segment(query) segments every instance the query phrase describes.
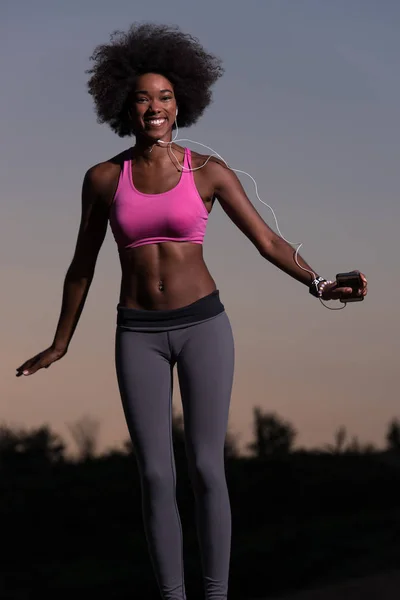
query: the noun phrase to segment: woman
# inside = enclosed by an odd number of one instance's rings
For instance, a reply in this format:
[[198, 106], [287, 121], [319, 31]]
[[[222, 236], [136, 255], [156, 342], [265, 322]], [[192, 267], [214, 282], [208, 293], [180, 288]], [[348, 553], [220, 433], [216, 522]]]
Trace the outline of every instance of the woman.
[[[198, 528], [206, 596], [208, 600], [227, 599], [231, 530], [230, 506], [224, 471], [224, 447], [234, 367], [234, 344], [230, 325], [214, 281], [203, 260], [202, 245], [208, 217], [215, 200], [219, 201], [224, 211], [253, 243], [262, 256], [309, 288], [313, 294], [327, 300], [345, 298], [352, 290], [321, 279], [312, 283], [312, 269], [299, 257], [301, 268], [295, 263], [293, 248], [267, 226], [249, 201], [236, 175], [220, 161], [194, 153], [171, 142], [174, 125], [188, 126], [196, 122], [211, 100], [210, 87], [223, 73], [219, 60], [205, 51], [196, 40], [174, 28], [146, 24], [132, 27], [126, 34], [116, 33], [108, 44], [97, 47], [92, 57], [94, 65], [90, 71], [89, 92], [93, 96], [99, 121], [108, 123], [119, 136], [136, 136], [135, 146], [88, 170], [83, 181], [81, 222], [74, 256], [65, 279], [61, 312], [54, 339], [50, 347], [18, 367], [17, 376], [30, 375], [60, 359], [66, 353], [83, 308], [109, 221], [118, 246], [122, 272], [116, 335], [116, 366], [119, 386], [127, 422], [136, 453], [141, 479], [144, 523], [150, 554], [162, 597], [166, 600], [181, 600], [185, 598], [181, 526], [175, 498], [175, 469], [171, 438], [172, 368], [177, 365], [183, 407], [189, 469], [196, 499]], [[365, 277], [359, 295], [366, 295]]]

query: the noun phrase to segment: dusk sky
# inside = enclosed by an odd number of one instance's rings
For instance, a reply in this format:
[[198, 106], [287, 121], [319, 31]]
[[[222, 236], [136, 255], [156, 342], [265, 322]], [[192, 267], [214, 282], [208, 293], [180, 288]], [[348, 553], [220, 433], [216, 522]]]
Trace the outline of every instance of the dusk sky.
[[[128, 437], [115, 377], [114, 338], [120, 274], [117, 251], [110, 230], [100, 254], [94, 280], [79, 326], [64, 359], [31, 377], [15, 378], [15, 368], [51, 343], [59, 314], [63, 280], [73, 254], [80, 217], [80, 194], [83, 175], [89, 167], [132, 145], [134, 141], [116, 136], [104, 125], [98, 125], [86, 86], [90, 55], [97, 44], [108, 42], [111, 31], [127, 29], [132, 22], [147, 21], [176, 25], [197, 37], [207, 49], [224, 59], [225, 75], [214, 87], [214, 101], [195, 128], [181, 130], [179, 135], [211, 146], [236, 168], [249, 172], [257, 181], [261, 198], [274, 207], [283, 235], [292, 242], [304, 242], [300, 252], [314, 270], [327, 278], [357, 268], [367, 275], [370, 290], [365, 302], [349, 305], [342, 311], [329, 311], [309, 295], [306, 288], [264, 260], [216, 204], [210, 218], [205, 243], [205, 257], [233, 326], [236, 345], [236, 369], [229, 424], [242, 445], [250, 440], [254, 405], [281, 415], [299, 431], [296, 446], [319, 447], [332, 442], [335, 430], [342, 425], [361, 441], [383, 446], [388, 421], [400, 415], [398, 383], [400, 347], [398, 236], [399, 225], [400, 153], [400, 3], [392, 0], [290, 0], [129, 2], [125, 0], [50, 0], [8, 2], [0, 8], [1, 122], [1, 210], [0, 261], [2, 288], [1, 335], [1, 421], [11, 426], [32, 427], [47, 423], [71, 443], [67, 425], [87, 414], [100, 421], [100, 449], [118, 446]], [[241, 176], [246, 192], [265, 220], [275, 229], [271, 211], [257, 201], [251, 179]], [[176, 384], [174, 402], [180, 411], [180, 399]]]

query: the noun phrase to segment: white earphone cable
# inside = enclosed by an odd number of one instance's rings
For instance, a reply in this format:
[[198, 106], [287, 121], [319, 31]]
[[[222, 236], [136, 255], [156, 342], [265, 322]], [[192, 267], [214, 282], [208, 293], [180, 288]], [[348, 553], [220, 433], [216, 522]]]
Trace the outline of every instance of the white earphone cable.
[[[185, 171], [194, 172], [204, 167], [208, 162], [214, 156], [223, 161], [227, 168], [236, 173], [240, 173], [248, 176], [252, 181], [254, 183], [256, 196], [259, 201], [270, 209], [273, 215], [279, 236], [291, 246], [297, 246], [294, 257], [294, 259], [299, 268], [309, 273], [316, 279], [316, 274], [312, 271], [301, 266], [297, 259], [300, 248], [304, 245], [301, 243], [293, 243], [286, 239], [281, 232], [275, 212], [271, 206], [261, 199], [258, 192], [258, 188], [256, 180], [248, 173], [244, 171], [230, 167], [223, 157], [210, 147], [202, 143], [186, 138], [178, 138], [179, 127], [175, 118], [176, 133], [173, 139], [169, 142], [165, 142], [162, 140], [157, 140], [158, 143], [169, 145], [171, 153], [175, 159], [179, 168]], [[174, 153], [172, 149], [172, 144], [175, 142], [190, 142], [201, 146], [211, 151], [212, 153], [203, 164], [195, 168], [187, 168], [181, 165], [178, 158]], [[320, 302], [327, 308], [330, 310], [341, 310], [347, 306], [345, 302], [342, 307], [333, 308], [325, 304], [321, 298], [319, 298]]]

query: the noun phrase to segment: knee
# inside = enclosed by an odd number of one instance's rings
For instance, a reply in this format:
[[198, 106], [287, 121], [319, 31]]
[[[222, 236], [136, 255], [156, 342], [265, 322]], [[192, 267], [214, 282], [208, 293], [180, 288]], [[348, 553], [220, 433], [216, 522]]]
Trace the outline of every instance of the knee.
[[172, 468], [170, 465], [160, 466], [151, 466], [147, 465], [141, 469], [141, 477], [143, 488], [158, 495], [168, 493], [174, 490], [175, 486], [175, 480]]
[[215, 490], [225, 485], [225, 476], [224, 461], [223, 457], [217, 457], [204, 453], [199, 453], [192, 462], [190, 470], [191, 474], [191, 478], [195, 488], [199, 491], [204, 493], [208, 491]]

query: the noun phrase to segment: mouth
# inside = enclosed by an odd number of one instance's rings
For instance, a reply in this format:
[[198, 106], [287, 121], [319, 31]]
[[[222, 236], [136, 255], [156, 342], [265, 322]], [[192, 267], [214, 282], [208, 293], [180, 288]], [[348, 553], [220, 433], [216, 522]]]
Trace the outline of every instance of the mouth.
[[147, 118], [149, 119], [145, 119], [145, 123], [148, 128], [159, 128], [163, 126], [167, 121], [167, 119], [165, 118]]

